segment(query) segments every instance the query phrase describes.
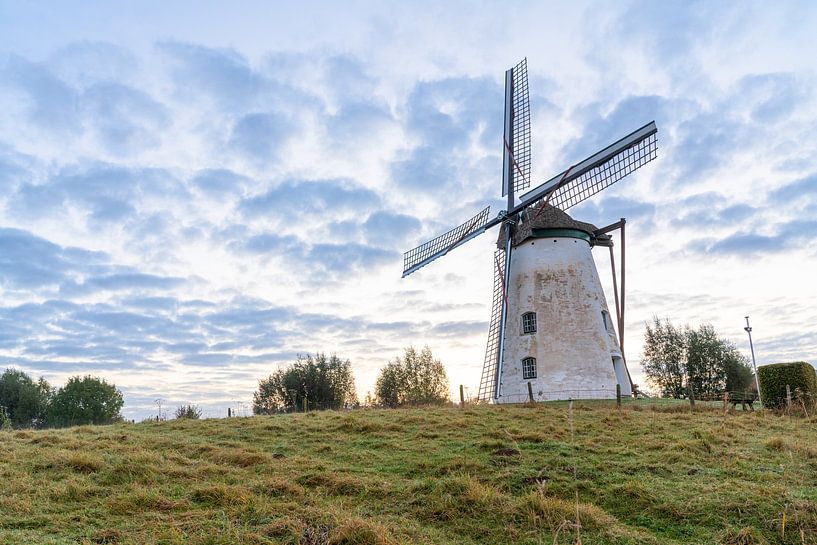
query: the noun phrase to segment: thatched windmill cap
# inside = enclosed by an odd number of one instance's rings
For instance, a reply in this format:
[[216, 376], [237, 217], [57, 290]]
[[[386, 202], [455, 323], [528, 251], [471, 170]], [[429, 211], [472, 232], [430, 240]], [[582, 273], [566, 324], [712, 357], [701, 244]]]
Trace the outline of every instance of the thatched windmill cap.
[[[534, 205], [525, 210], [521, 221], [516, 227], [512, 242], [515, 247], [530, 238], [537, 238], [541, 236], [535, 231], [569, 230], [586, 233], [589, 238], [594, 238], [594, 234], [598, 229], [595, 225], [573, 219], [567, 213], [552, 205], [538, 206]], [[502, 247], [505, 237], [505, 224], [503, 224], [498, 237], [498, 247]]]

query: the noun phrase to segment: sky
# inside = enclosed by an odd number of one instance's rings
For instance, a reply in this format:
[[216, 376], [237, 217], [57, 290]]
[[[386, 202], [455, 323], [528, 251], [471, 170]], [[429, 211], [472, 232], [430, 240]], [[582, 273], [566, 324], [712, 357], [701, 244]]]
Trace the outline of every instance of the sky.
[[[74, 374], [106, 377], [124, 392], [126, 418], [140, 419], [183, 403], [199, 403], [207, 416], [225, 416], [227, 407], [247, 411], [258, 381], [302, 354], [320, 351], [351, 359], [360, 397], [371, 391], [379, 368], [411, 345], [428, 345], [446, 366], [452, 387], [477, 395], [491, 306], [493, 231], [402, 280], [402, 252], [464, 221], [488, 203], [500, 211], [503, 71], [527, 57], [532, 111], [533, 181], [543, 181], [654, 118], [659, 130], [659, 159], [570, 211], [575, 218], [602, 226], [627, 217], [627, 295], [625, 347], [634, 382], [644, 383], [639, 363], [645, 324], [655, 316], [694, 326], [707, 322], [749, 356], [744, 316], [751, 316], [758, 365], [798, 359], [817, 363], [817, 250], [810, 237], [817, 229], [817, 5], [811, 2], [355, 2], [0, 2], [0, 367], [14, 366], [58, 386]], [[610, 300], [609, 256], [593, 252]]]

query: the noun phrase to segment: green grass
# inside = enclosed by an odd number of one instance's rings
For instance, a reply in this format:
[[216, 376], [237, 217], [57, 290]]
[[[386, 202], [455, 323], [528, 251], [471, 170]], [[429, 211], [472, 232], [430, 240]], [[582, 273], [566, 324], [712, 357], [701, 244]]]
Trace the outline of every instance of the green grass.
[[544, 544], [581, 542], [587, 544], [640, 543], [817, 544], [817, 422], [777, 416], [766, 412], [726, 413], [711, 409], [690, 410], [685, 404], [649, 407], [631, 404], [622, 409], [587, 402], [573, 409], [574, 442], [571, 436], [567, 405], [384, 410], [315, 413], [225, 420], [181, 421], [46, 431], [21, 431], [0, 433], [0, 544], [254, 544], [271, 543], [316, 545], [418, 543], [463, 544]]

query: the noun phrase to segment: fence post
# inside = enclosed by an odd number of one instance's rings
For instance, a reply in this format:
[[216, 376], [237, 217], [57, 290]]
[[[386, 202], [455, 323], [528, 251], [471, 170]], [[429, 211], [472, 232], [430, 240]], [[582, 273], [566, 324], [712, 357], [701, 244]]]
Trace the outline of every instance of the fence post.
[[692, 386], [688, 384], [688, 395], [690, 403], [690, 406], [694, 408], [695, 407], [695, 403], [694, 390]]
[[303, 400], [303, 411], [304, 413], [308, 412], [308, 401], [306, 397]]
[[229, 419], [232, 415], [231, 412], [231, 408], [228, 407], [228, 412], [227, 416]]
[[621, 386], [620, 384], [616, 384], [616, 402], [617, 408], [621, 408]]
[[531, 382], [527, 382], [527, 384], [529, 399], [530, 403], [534, 403], [534, 396]]
[[462, 409], [463, 408], [465, 407], [464, 388], [465, 387], [461, 384], [459, 387], [460, 401]]
[[791, 393], [790, 386], [788, 383], [786, 386], [786, 396], [787, 410], [790, 410], [791, 403], [792, 399], [791, 398]]

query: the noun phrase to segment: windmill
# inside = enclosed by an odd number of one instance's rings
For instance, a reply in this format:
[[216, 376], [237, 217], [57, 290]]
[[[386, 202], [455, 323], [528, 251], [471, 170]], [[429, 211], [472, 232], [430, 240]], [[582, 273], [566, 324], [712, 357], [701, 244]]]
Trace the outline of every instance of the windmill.
[[[530, 190], [531, 154], [530, 110], [526, 58], [505, 73], [505, 83], [502, 196], [507, 198], [507, 209], [490, 219], [490, 205], [464, 223], [404, 254], [403, 278], [498, 224], [501, 228], [494, 258], [493, 306], [478, 398], [498, 403], [519, 401], [535, 395], [540, 399], [564, 399], [576, 397], [613, 397], [618, 384], [623, 395], [632, 394], [632, 385], [623, 352], [624, 298], [624, 219], [601, 229], [572, 218], [563, 211], [598, 193], [657, 157], [657, 128], [653, 121]], [[617, 338], [591, 252], [593, 246], [610, 247], [619, 334]], [[622, 253], [621, 297], [616, 286], [611, 235], [617, 229], [621, 229]]]

